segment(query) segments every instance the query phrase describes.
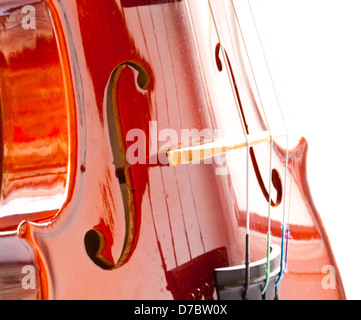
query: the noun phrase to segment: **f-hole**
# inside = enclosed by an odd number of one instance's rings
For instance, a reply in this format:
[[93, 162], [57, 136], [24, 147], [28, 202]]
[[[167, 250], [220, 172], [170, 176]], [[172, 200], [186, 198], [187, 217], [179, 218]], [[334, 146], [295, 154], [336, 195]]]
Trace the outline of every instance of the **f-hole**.
[[84, 242], [86, 251], [90, 259], [98, 266], [106, 270], [113, 270], [119, 268], [128, 262], [135, 249], [138, 237], [137, 232], [137, 210], [135, 200], [135, 191], [133, 187], [133, 182], [129, 173], [130, 166], [126, 160], [126, 150], [120, 118], [117, 93], [118, 84], [123, 70], [128, 67], [134, 70], [137, 74], [137, 85], [141, 90], [145, 91], [149, 90], [151, 83], [151, 78], [150, 74], [144, 66], [136, 62], [129, 61], [121, 64], [114, 70], [110, 78], [107, 88], [107, 98], [106, 102], [108, 127], [113, 157], [113, 162], [122, 195], [124, 207], [125, 234], [122, 252], [116, 263], [109, 261], [103, 254], [107, 245], [106, 238], [102, 231], [98, 229], [89, 230], [84, 237]]
[[[258, 183], [267, 202], [271, 201], [270, 200], [270, 194], [267, 190], [261, 174], [255, 153], [253, 147], [250, 147], [250, 156], [251, 160], [255, 173]], [[224, 51], [232, 79], [232, 83], [235, 91], [243, 121], [246, 131], [247, 135], [249, 135], [249, 129], [245, 114], [242, 106], [242, 102], [240, 96], [235, 77], [230, 60], [226, 51]], [[272, 184], [277, 192], [276, 201], [271, 200], [272, 207], [277, 207], [281, 204], [283, 195], [283, 190], [282, 183], [280, 175], [276, 169], [272, 169]], [[223, 69], [223, 65], [221, 59], [220, 60], [221, 45], [222, 44], [218, 43], [215, 50], [215, 58], [217, 67], [220, 73]]]

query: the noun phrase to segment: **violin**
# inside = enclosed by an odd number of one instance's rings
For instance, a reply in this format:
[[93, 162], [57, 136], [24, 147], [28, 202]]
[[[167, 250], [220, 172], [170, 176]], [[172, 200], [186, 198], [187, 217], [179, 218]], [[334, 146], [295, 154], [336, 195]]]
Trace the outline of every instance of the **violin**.
[[307, 181], [307, 141], [302, 137], [293, 145], [277, 96], [258, 34], [251, 3], [245, 0], [18, 0], [0, 4], [1, 165], [0, 248], [0, 299], [109, 299], [144, 300], [257, 299], [346, 299], [341, 276], [320, 216], [314, 204]]

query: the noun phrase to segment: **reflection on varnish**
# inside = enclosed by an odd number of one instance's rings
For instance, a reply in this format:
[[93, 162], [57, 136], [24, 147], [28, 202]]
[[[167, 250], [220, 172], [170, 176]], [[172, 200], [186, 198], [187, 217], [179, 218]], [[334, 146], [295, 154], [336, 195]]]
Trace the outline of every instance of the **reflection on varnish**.
[[[21, 25], [24, 15], [21, 11], [21, 7], [8, 9], [0, 18], [0, 77], [3, 144], [3, 172], [1, 192], [0, 221], [0, 230], [9, 224], [7, 216], [18, 215], [41, 212], [49, 212], [59, 209], [63, 202], [66, 191], [68, 168], [68, 148], [69, 144], [68, 127], [68, 113], [64, 83], [64, 78], [57, 45], [45, 2], [41, 1], [35, 4], [37, 22], [35, 30], [25, 29]], [[31, 220], [37, 220], [40, 216], [32, 215]], [[37, 206], [32, 206], [32, 199]]]

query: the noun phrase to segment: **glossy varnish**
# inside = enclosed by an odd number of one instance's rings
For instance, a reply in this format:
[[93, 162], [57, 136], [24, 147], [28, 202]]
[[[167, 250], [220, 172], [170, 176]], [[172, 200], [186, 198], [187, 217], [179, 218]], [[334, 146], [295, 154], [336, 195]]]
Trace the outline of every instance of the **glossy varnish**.
[[[55, 191], [63, 196], [59, 207], [19, 216], [1, 216], [1, 230], [19, 229], [12, 237], [20, 237], [30, 245], [34, 253], [41, 286], [41, 298], [48, 299], [215, 299], [213, 269], [245, 263], [245, 185], [244, 181], [245, 151], [240, 150], [207, 162], [169, 167], [164, 156], [167, 149], [180, 149], [185, 141], [195, 145], [219, 139], [215, 133], [220, 128], [223, 135], [243, 133], [238, 107], [231, 94], [233, 85], [219, 67], [226, 64], [222, 57], [214, 54], [219, 43], [208, 11], [198, 18], [207, 22], [202, 39], [194, 27], [198, 12], [193, 1], [158, 1], [70, 0], [52, 1], [40, 1], [39, 6], [49, 10], [49, 36], [39, 35], [32, 50], [23, 48], [7, 61], [4, 52], [1, 58], [3, 156], [2, 207], [16, 194], [25, 193], [25, 203], [32, 194], [45, 193], [44, 198]], [[254, 148], [261, 176], [267, 178], [267, 155], [273, 151], [275, 170], [282, 173], [287, 163], [293, 189], [288, 270], [282, 282], [281, 298], [292, 299], [345, 298], [342, 285], [328, 240], [308, 189], [306, 175], [307, 142], [301, 138], [299, 145], [287, 154], [277, 143], [272, 150], [268, 143]], [[251, 260], [266, 256], [267, 202], [253, 172], [253, 186], [251, 220]], [[322, 287], [323, 266], [335, 266], [337, 282], [336, 289], [327, 290]], [[270, 224], [274, 242], [279, 244], [281, 239], [281, 219], [277, 214]], [[184, 130], [198, 132], [205, 129], [213, 134], [199, 139], [180, 139]], [[265, 127], [256, 109], [250, 123], [251, 128]], [[30, 58], [45, 50], [41, 61]], [[285, 197], [276, 201], [282, 207]], [[13, 95], [11, 89], [25, 94]], [[15, 36], [21, 36], [24, 31], [19, 29]]]

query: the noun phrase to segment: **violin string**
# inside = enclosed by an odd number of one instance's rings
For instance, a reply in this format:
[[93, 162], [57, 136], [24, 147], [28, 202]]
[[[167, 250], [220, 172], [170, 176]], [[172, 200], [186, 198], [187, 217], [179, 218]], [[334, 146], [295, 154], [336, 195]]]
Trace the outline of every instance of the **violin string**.
[[[277, 102], [278, 107], [281, 114], [282, 119], [286, 132], [287, 141], [286, 142], [286, 159], [284, 179], [285, 190], [284, 195], [287, 191], [287, 177], [289, 157], [289, 133], [284, 114], [281, 105], [277, 92], [276, 88], [269, 65], [261, 39], [260, 35], [255, 18], [250, 1], [248, 0], [248, 3], [254, 24], [262, 51], [271, 81]], [[277, 282], [276, 286], [278, 286], [284, 274], [287, 267], [288, 248], [288, 244], [290, 233], [289, 228], [290, 216], [290, 196], [289, 198], [289, 206], [287, 211], [286, 208], [286, 198], [284, 198], [283, 215], [282, 234], [281, 255], [280, 276]], [[290, 195], [291, 197], [291, 184], [292, 172], [290, 178], [290, 185], [289, 183], [290, 191]], [[286, 249], [284, 246], [284, 237], [286, 236]], [[291, 170], [293, 170], [293, 157], [292, 160], [292, 165]], [[288, 216], [286, 221], [286, 211]], [[283, 263], [283, 256], [285, 260]], [[286, 229], [286, 235], [284, 233]]]
[[[289, 152], [287, 146], [286, 156], [285, 172], [284, 179], [285, 183], [284, 184], [284, 194], [285, 196], [283, 206], [282, 230], [281, 237], [281, 248], [280, 267], [280, 271], [279, 276], [276, 282], [275, 286], [278, 287], [283, 277], [285, 269], [285, 265], [284, 261], [285, 257], [285, 245], [286, 229], [288, 229], [288, 222], [286, 226], [286, 203], [287, 203], [286, 199], [286, 195], [288, 191], [287, 185], [287, 180], [288, 160], [289, 156], [288, 155]], [[288, 142], [289, 138], [287, 135], [287, 145], [288, 147]], [[288, 235], [288, 230], [287, 233]]]
[[288, 272], [287, 271], [288, 257], [289, 241], [291, 237], [290, 230], [290, 225], [291, 209], [291, 205], [292, 189], [291, 185], [293, 173], [294, 160], [294, 156], [292, 156], [292, 160], [290, 178], [289, 198], [289, 199], [287, 223], [286, 242], [285, 254], [284, 273]]
[[293, 171], [293, 164], [294, 158], [292, 157], [291, 171], [290, 175], [290, 179], [289, 183], [290, 185], [288, 199], [287, 221], [286, 222], [282, 227], [282, 247], [283, 249], [281, 257], [281, 263], [280, 274], [278, 279], [276, 283], [276, 287], [278, 287], [285, 273], [287, 273], [288, 253], [290, 234], [290, 217], [291, 197], [291, 193], [292, 189], [291, 186]]
[[[288, 209], [286, 209], [286, 197], [284, 203], [284, 209], [282, 229], [281, 257], [280, 268], [280, 272], [279, 277], [276, 283], [276, 287], [278, 287], [284, 275], [287, 271], [288, 248], [289, 241], [290, 235], [290, 227], [289, 229], [290, 218], [291, 193], [292, 189], [291, 186], [293, 171], [293, 156], [292, 159], [291, 169], [289, 181], [285, 183], [285, 196], [289, 192], [288, 196]], [[287, 155], [286, 168], [288, 168], [289, 154]], [[286, 190], [288, 184], [289, 186], [289, 191]], [[287, 174], [285, 180], [285, 182], [287, 178]], [[287, 219], [285, 218], [287, 214]], [[287, 152], [288, 153], [288, 149]]]
[[250, 147], [248, 142], [247, 144], [247, 148], [246, 175], [246, 253], [245, 260], [246, 272], [245, 287], [244, 298], [246, 301], [248, 295], [249, 287], [251, 281], [250, 270], [250, 220], [249, 199], [249, 189], [250, 161]]
[[235, 5], [233, 0], [231, 2], [241, 36], [247, 56], [247, 57], [256, 87], [256, 88], [265, 119], [266, 126], [268, 131], [270, 135], [270, 150], [269, 173], [269, 186], [268, 217], [267, 236], [266, 243], [267, 241], [266, 248], [267, 246], [266, 255], [267, 259], [266, 266], [266, 278], [264, 287], [261, 294], [264, 294], [268, 288], [270, 277], [270, 261], [271, 239], [271, 219], [272, 197], [272, 164], [273, 156], [272, 152], [273, 150], [274, 136], [270, 128], [269, 122], [267, 116], [263, 103], [259, 88], [252, 64], [244, 37], [242, 29], [237, 12]]
[[246, 140], [247, 148], [246, 171], [246, 250], [245, 259], [246, 270], [245, 287], [244, 298], [246, 299], [248, 294], [250, 281], [250, 221], [249, 198], [249, 190], [250, 154], [250, 145], [249, 138], [247, 132], [246, 125], [244, 122], [241, 112], [241, 108], [233, 82], [231, 74], [230, 66], [227, 62], [228, 60], [223, 43], [219, 28], [218, 28], [214, 11], [211, 1], [212, 0], [208, 0], [208, 3], [219, 43], [224, 61], [225, 61], [228, 79], [231, 85], [232, 91], [234, 98], [235, 102], [238, 107], [237, 109], [241, 120], [242, 128]]

